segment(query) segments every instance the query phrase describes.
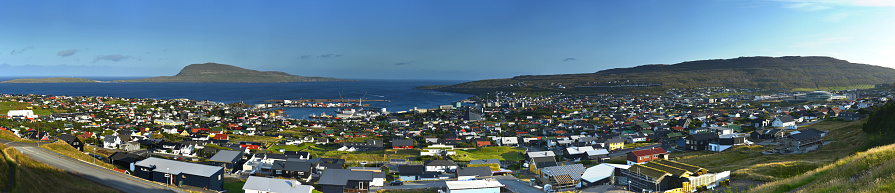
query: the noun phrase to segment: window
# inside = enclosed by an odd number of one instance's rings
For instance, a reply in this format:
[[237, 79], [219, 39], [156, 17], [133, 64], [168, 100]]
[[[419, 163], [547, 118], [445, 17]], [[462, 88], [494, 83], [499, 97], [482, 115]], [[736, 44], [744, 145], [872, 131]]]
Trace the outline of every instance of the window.
[[277, 170], [276, 173], [277, 174], [282, 174], [282, 171], [281, 170]]

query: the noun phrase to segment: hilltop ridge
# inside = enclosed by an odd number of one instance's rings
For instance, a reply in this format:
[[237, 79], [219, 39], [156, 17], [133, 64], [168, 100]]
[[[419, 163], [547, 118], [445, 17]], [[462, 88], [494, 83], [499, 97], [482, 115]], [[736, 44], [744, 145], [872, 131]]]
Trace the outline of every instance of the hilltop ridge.
[[728, 59], [703, 60], [683, 62], [671, 65], [663, 64], [640, 65], [635, 67], [607, 69], [592, 73], [548, 75], [524, 75], [506, 79], [481, 80], [453, 85], [429, 86], [419, 88], [450, 92], [480, 94], [493, 91], [524, 92], [560, 92], [574, 94], [617, 93], [659, 93], [668, 89], [683, 89], [704, 87], [753, 88], [776, 89], [795, 89], [799, 88], [816, 89], [862, 85], [870, 85], [895, 82], [895, 69], [864, 64], [851, 63], [845, 60], [822, 56], [799, 56], [761, 57], [743, 57]]

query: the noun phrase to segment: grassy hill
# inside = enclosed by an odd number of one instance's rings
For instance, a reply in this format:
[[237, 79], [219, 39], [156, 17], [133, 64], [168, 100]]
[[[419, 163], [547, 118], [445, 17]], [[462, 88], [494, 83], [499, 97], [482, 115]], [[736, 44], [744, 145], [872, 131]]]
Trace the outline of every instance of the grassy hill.
[[835, 162], [797, 176], [759, 186], [751, 190], [751, 192], [788, 192], [792, 191], [799, 192], [895, 192], [895, 144], [878, 147], [846, 157]]
[[612, 93], [661, 93], [668, 89], [685, 89], [706, 87], [784, 89], [826, 90], [838, 88], [865, 87], [877, 84], [895, 82], [895, 69], [863, 64], [859, 64], [828, 57], [810, 57], [789, 56], [785, 57], [744, 57], [729, 59], [706, 60], [685, 62], [672, 65], [646, 65], [628, 68], [609, 69], [593, 73], [552, 75], [520, 76], [508, 79], [483, 80], [451, 85], [419, 87], [421, 88], [441, 91], [478, 94], [496, 91], [504, 91], [528, 93], [552, 93], [559, 92], [575, 94]]
[[17, 79], [0, 82], [1, 83], [95, 83], [100, 82], [94, 80], [79, 78], [78, 78], [53, 77], [55, 78], [29, 79], [31, 78]]
[[213, 63], [205, 63], [203, 64], [192, 64], [185, 67], [176, 76], [165, 76], [141, 79], [129, 80], [118, 80], [114, 82], [178, 82], [201, 83], [270, 83], [293, 82], [339, 81], [345, 81], [340, 79], [320, 77], [308, 77], [293, 75], [284, 72], [268, 71], [259, 71], [242, 68], [230, 65]]
[[[36, 161], [21, 153], [17, 149], [0, 144], [5, 163], [0, 164], [5, 166], [0, 167], [0, 172], [3, 177], [0, 177], [0, 186], [6, 188], [8, 180], [13, 180], [14, 182], [10, 192], [121, 192], [114, 189], [98, 184], [86, 179], [58, 169], [43, 163]], [[13, 179], [8, 178], [10, 170], [14, 172]]]

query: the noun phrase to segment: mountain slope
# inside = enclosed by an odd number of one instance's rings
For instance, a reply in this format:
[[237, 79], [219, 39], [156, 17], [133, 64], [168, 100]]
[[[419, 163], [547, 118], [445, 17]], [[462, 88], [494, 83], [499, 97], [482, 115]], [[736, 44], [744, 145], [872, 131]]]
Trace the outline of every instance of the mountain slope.
[[788, 56], [786, 57], [743, 57], [731, 59], [706, 60], [686, 62], [670, 65], [646, 65], [629, 68], [609, 69], [593, 73], [577, 74], [522, 76], [506, 79], [481, 80], [454, 85], [421, 87], [421, 89], [430, 89], [442, 91], [478, 94], [493, 91], [591, 93], [616, 93], [627, 92], [640, 93], [659, 92], [673, 88], [682, 89], [704, 87], [755, 88], [776, 89], [794, 89], [798, 88], [817, 89], [863, 85], [869, 85], [895, 82], [895, 69], [855, 63], [828, 57], [810, 57]]
[[132, 80], [120, 80], [114, 82], [181, 82], [204, 83], [269, 83], [292, 82], [306, 82], [329, 81], [345, 81], [340, 79], [320, 77], [308, 77], [293, 75], [284, 72], [268, 71], [259, 71], [242, 68], [230, 65], [213, 63], [205, 63], [203, 64], [192, 64], [185, 67], [176, 76], [165, 76]]

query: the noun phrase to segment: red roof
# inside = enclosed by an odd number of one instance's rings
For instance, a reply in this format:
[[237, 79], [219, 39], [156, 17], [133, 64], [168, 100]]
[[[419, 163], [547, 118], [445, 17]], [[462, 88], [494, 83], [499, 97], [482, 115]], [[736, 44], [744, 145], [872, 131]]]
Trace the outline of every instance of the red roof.
[[229, 139], [227, 134], [217, 134], [212, 138], [215, 140], [227, 140]]
[[646, 156], [658, 154], [667, 154], [667, 151], [660, 147], [656, 148], [632, 151], [633, 154], [639, 157], [640, 156]]
[[492, 145], [490, 141], [476, 141], [476, 144], [479, 146], [483, 146]]

